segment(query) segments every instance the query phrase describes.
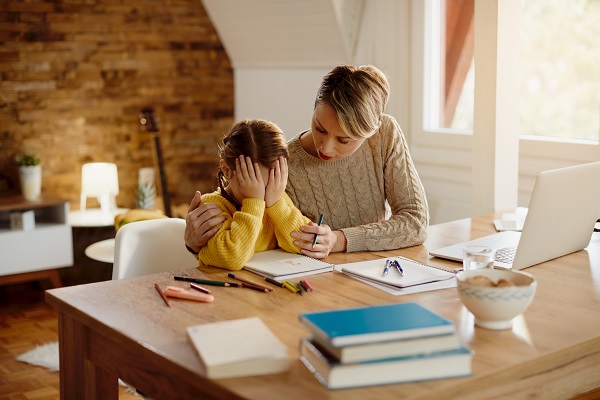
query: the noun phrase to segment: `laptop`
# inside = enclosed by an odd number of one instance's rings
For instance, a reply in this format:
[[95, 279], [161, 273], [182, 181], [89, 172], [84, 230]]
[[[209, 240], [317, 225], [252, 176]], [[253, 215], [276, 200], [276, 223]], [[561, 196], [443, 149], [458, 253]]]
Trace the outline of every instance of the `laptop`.
[[537, 177], [532, 194], [527, 215], [521, 232], [506, 231], [430, 251], [431, 256], [462, 262], [462, 251], [466, 245], [482, 245], [497, 249], [495, 267], [519, 270], [583, 249], [589, 244], [596, 222], [600, 217], [600, 162], [595, 162], [542, 172]]

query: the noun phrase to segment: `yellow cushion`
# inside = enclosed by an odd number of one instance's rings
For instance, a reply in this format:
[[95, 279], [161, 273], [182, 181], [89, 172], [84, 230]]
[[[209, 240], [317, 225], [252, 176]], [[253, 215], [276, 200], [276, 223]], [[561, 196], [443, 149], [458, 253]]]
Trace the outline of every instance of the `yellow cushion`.
[[122, 226], [128, 223], [137, 221], [153, 219], [168, 218], [161, 210], [134, 209], [133, 209], [132, 209], [124, 213], [116, 215], [114, 219], [115, 230], [117, 230]]

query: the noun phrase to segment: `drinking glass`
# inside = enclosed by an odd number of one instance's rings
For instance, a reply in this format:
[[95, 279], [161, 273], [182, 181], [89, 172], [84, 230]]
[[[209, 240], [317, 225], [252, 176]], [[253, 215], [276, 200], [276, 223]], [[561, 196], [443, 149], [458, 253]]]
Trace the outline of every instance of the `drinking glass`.
[[494, 262], [495, 258], [495, 249], [490, 247], [482, 246], [468, 246], [463, 249], [463, 267], [464, 271], [474, 270], [478, 269], [489, 268], [493, 269]]

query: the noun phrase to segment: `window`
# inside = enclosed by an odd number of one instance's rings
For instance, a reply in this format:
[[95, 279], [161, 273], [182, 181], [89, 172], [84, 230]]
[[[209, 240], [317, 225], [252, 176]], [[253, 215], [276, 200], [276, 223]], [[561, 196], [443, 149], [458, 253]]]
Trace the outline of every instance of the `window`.
[[[521, 134], [530, 138], [570, 140], [598, 143], [600, 139], [600, 23], [600, 0], [521, 0], [520, 53], [521, 81], [520, 109], [521, 113]], [[428, 81], [425, 108], [425, 128], [431, 130], [472, 132], [474, 79], [473, 66], [473, 33], [474, 0], [431, 0], [427, 14], [433, 29], [428, 44], [429, 58], [432, 62], [426, 77]]]

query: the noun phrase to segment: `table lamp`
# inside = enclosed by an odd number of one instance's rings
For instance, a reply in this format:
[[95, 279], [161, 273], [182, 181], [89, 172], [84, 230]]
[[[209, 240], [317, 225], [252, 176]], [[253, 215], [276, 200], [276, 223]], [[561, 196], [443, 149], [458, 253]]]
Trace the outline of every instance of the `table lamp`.
[[111, 215], [117, 210], [116, 205], [116, 196], [119, 192], [119, 188], [117, 168], [116, 164], [112, 163], [98, 162], [87, 163], [82, 166], [81, 195], [80, 200], [80, 210], [85, 212], [87, 197], [95, 197], [99, 201], [102, 212]]

